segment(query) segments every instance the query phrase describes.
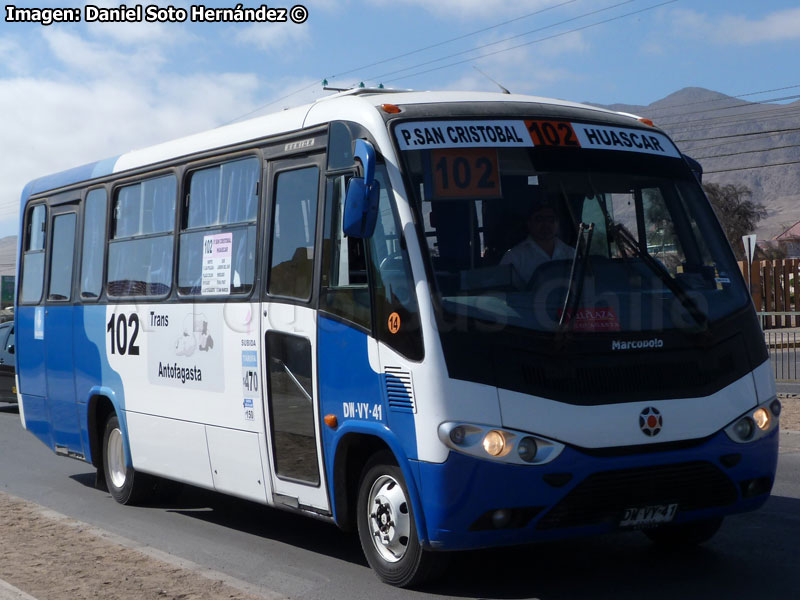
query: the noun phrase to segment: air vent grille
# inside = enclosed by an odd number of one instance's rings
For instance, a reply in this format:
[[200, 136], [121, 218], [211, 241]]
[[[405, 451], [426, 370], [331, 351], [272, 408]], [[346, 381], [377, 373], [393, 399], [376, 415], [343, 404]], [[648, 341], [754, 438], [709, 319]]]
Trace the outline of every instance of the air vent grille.
[[389, 409], [404, 412], [416, 412], [416, 408], [412, 382], [411, 373], [398, 367], [386, 367], [384, 370], [384, 382]]

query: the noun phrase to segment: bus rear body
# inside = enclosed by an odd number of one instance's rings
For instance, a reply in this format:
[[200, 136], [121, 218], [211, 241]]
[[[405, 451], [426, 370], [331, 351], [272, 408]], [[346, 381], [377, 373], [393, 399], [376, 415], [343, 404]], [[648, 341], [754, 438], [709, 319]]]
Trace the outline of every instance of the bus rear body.
[[[118, 502], [140, 501], [160, 478], [178, 480], [357, 528], [370, 565], [389, 583], [408, 586], [434, 574], [446, 552], [641, 528], [656, 541], [695, 543], [712, 536], [723, 516], [762, 506], [775, 480], [780, 412], [763, 337], [736, 262], [696, 178], [666, 134], [630, 116], [539, 98], [486, 94], [361, 92], [132, 153], [30, 183], [23, 194], [16, 322], [21, 420], [28, 429], [58, 453], [91, 461]], [[362, 222], [347, 223], [357, 199], [365, 206]]]

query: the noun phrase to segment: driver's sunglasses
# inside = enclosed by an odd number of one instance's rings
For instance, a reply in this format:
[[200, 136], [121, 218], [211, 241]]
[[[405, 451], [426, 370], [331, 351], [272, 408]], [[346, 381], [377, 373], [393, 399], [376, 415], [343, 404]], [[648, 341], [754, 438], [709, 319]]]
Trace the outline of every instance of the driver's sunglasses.
[[555, 224], [556, 220], [556, 215], [538, 215], [533, 217], [533, 221], [538, 224], [547, 222], [549, 224]]

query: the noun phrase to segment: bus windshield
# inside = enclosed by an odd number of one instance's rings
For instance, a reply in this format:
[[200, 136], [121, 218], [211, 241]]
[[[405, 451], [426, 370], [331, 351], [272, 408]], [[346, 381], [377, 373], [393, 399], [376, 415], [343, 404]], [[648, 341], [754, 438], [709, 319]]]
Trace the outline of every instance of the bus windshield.
[[568, 330], [578, 332], [658, 331], [677, 328], [695, 329], [727, 315], [746, 304], [747, 296], [734, 257], [698, 182], [679, 155], [663, 156], [650, 153], [546, 146], [522, 147], [465, 146], [423, 149], [404, 148], [400, 145], [416, 208], [424, 227], [425, 243], [443, 316], [538, 331]]

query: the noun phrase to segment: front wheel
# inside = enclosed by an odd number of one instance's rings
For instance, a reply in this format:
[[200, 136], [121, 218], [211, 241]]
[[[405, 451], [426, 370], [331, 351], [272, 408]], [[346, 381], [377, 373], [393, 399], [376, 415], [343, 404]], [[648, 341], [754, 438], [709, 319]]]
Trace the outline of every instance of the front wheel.
[[359, 489], [357, 512], [357, 525], [362, 548], [369, 564], [383, 582], [400, 587], [405, 587], [422, 583], [439, 574], [447, 555], [424, 550], [419, 541], [408, 491], [401, 471], [390, 454], [382, 452], [369, 461], [363, 472]]
[[707, 541], [714, 536], [722, 524], [723, 517], [677, 524], [665, 524], [652, 529], [647, 529], [643, 531], [649, 539], [659, 546], [672, 549], [698, 545]]
[[126, 466], [124, 447], [124, 439], [117, 415], [111, 415], [106, 423], [103, 439], [103, 467], [108, 490], [116, 501], [122, 504], [134, 504], [142, 501], [152, 488], [152, 481], [149, 476], [141, 473], [136, 473], [133, 468]]

